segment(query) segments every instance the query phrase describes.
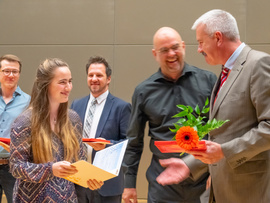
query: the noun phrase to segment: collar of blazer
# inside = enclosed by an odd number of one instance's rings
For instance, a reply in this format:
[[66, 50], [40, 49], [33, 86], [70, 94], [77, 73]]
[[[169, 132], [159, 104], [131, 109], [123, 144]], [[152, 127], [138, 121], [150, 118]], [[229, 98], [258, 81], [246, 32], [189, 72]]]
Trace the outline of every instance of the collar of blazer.
[[213, 104], [215, 97], [216, 92], [218, 87], [220, 83], [220, 76], [219, 79], [216, 83], [213, 89], [211, 97], [210, 114], [210, 119], [216, 118], [215, 117], [215, 116], [219, 108], [223, 101], [226, 97], [227, 96], [229, 91], [232, 87], [237, 78], [242, 71], [248, 55], [251, 49], [249, 46], [245, 46], [244, 48], [237, 59], [236, 60], [234, 65], [225, 83], [223, 84], [222, 89], [219, 93], [214, 105]]
[[96, 133], [96, 138], [100, 137], [100, 135], [108, 119], [109, 115], [111, 111], [111, 109], [114, 103], [114, 96], [109, 93], [107, 97], [106, 102], [103, 109], [98, 125]]

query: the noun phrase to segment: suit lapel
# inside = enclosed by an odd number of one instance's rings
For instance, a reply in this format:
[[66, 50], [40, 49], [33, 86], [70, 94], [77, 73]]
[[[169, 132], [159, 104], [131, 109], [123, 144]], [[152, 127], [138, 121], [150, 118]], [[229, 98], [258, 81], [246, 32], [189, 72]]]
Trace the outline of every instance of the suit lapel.
[[81, 110], [79, 114], [81, 114], [81, 119], [83, 120], [81, 120], [83, 127], [84, 125], [84, 121], [86, 114], [87, 107], [89, 99], [90, 99], [90, 95], [86, 97], [85, 97], [82, 102]]
[[243, 69], [243, 66], [246, 61], [246, 60], [248, 53], [251, 49], [250, 47], [246, 46], [242, 51], [236, 61], [227, 79], [218, 95], [218, 96], [214, 105], [213, 104], [214, 99], [216, 94], [213, 94], [214, 92], [216, 93], [218, 87], [217, 87], [220, 82], [217, 82], [211, 97], [211, 101], [212, 109], [210, 117], [210, 119], [213, 119], [215, 116], [220, 106], [227, 95], [232, 86], [239, 75]]
[[96, 136], [95, 136], [96, 138], [100, 137], [102, 130], [103, 132], [104, 125], [105, 125], [110, 113], [112, 107], [114, 102], [114, 97], [109, 93], [107, 97], [106, 102], [104, 106], [104, 108], [101, 115], [99, 123], [97, 129]]
[[220, 74], [217, 81], [214, 86], [213, 90], [211, 94], [210, 105], [210, 119], [212, 119], [211, 116], [213, 111], [214, 101], [215, 103], [215, 98], [219, 88], [221, 80], [220, 81], [221, 76], [221, 72]]

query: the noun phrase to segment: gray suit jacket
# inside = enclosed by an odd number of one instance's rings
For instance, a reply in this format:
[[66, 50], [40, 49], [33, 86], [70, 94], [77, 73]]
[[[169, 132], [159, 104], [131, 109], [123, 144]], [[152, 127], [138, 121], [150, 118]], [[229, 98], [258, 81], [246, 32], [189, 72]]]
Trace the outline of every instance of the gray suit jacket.
[[[209, 165], [209, 169], [212, 180], [212, 186], [215, 198], [217, 203], [270, 203], [270, 56], [265, 53], [253, 50], [246, 45], [237, 59], [231, 71], [216, 100], [215, 105], [213, 103], [219, 85], [220, 79], [215, 86], [211, 98], [210, 115], [210, 119], [216, 118], [218, 120], [231, 120], [225, 124], [210, 133], [209, 139], [220, 144], [222, 148], [225, 158], [215, 164]], [[192, 174], [196, 177], [195, 173], [199, 174], [198, 168], [186, 161], [191, 168]]]

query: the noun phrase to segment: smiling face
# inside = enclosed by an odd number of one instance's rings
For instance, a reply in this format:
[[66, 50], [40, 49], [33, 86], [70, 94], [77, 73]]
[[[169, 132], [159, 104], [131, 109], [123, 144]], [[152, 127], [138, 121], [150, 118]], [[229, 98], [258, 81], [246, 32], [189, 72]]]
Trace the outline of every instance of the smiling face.
[[203, 23], [196, 28], [196, 37], [199, 44], [198, 47], [198, 52], [202, 54], [205, 58], [206, 62], [211, 65], [216, 65], [221, 63], [218, 62], [219, 58], [219, 54], [218, 56], [219, 51], [218, 50], [217, 39], [215, 35], [212, 36], [214, 37], [210, 37], [205, 31], [205, 26]]
[[154, 48], [152, 52], [156, 60], [159, 64], [161, 68], [161, 72], [165, 75], [164, 76], [170, 79], [176, 80], [177, 79], [181, 76], [184, 64], [185, 50], [185, 44], [182, 40], [179, 34], [174, 30], [170, 28], [162, 28], [155, 34], [154, 39]]
[[[0, 78], [1, 88], [12, 89], [15, 91], [15, 90], [17, 87], [18, 82], [20, 77], [20, 67], [19, 63], [14, 61], [15, 62], [4, 60], [2, 62], [1, 60]], [[8, 75], [6, 75], [1, 71], [13, 71], [18, 72], [18, 73], [14, 75], [12, 72]]]
[[54, 77], [48, 87], [48, 95], [50, 103], [58, 104], [68, 102], [68, 100], [69, 94], [72, 88], [72, 80], [71, 73], [68, 67], [64, 66], [63, 67], [59, 67], [55, 69], [54, 73]]
[[107, 77], [106, 73], [106, 69], [104, 64], [100, 63], [94, 63], [89, 66], [87, 80], [88, 86], [92, 94], [95, 98], [99, 96], [108, 90], [109, 85], [111, 80], [111, 76]]

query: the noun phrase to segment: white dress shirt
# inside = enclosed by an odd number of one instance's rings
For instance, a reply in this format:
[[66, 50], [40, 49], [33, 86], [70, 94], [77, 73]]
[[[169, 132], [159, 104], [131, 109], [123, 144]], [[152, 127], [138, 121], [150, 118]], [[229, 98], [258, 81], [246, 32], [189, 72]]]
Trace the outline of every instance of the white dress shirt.
[[[91, 93], [90, 96], [90, 98], [88, 102], [86, 111], [88, 114], [91, 103], [94, 99], [97, 99], [96, 109], [95, 110], [92, 123], [91, 126], [91, 131], [89, 137], [90, 138], [95, 138], [96, 133], [100, 118], [104, 108], [104, 106], [106, 102], [107, 97], [109, 93], [108, 89], [107, 91], [100, 95], [99, 97], [95, 98], [94, 97]], [[87, 161], [91, 163], [92, 151], [93, 150], [91, 146], [87, 145], [88, 152], [87, 153]], [[87, 116], [87, 113], [85, 116], [84, 123], [84, 127], [85, 125], [86, 120]]]

